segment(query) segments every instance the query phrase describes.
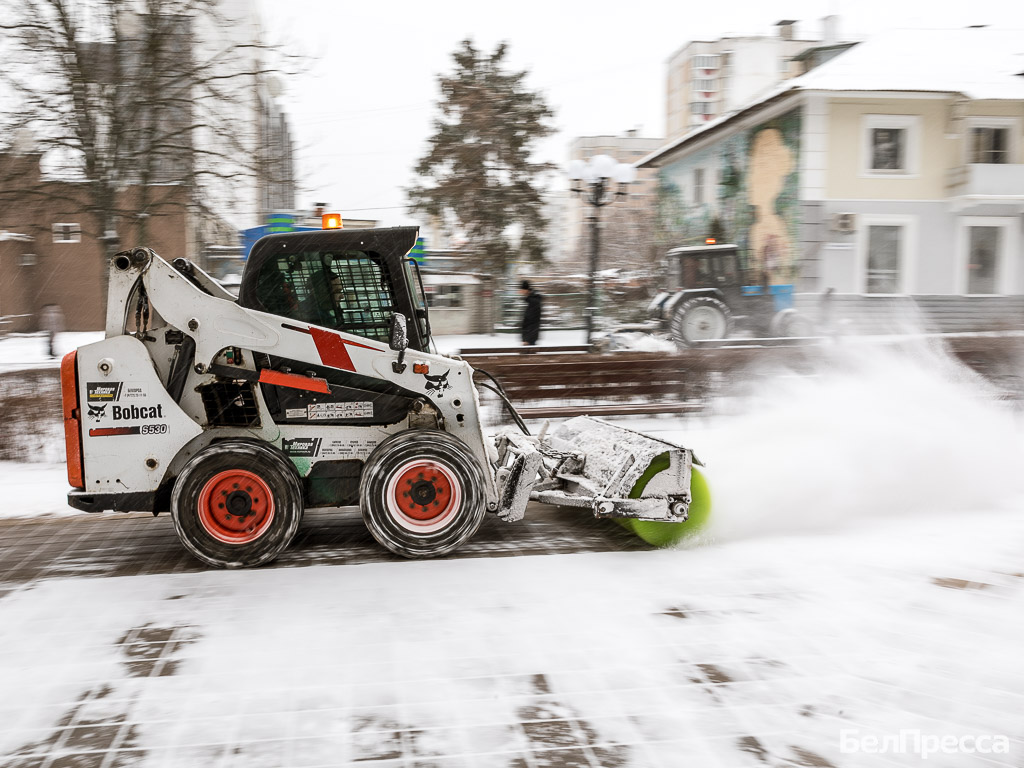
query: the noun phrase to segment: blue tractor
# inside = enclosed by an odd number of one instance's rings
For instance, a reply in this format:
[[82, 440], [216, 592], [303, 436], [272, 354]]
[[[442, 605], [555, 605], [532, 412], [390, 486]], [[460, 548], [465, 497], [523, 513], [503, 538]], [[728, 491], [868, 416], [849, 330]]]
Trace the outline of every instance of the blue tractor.
[[680, 247], [669, 251], [670, 272], [669, 281], [670, 289], [658, 293], [649, 305], [649, 316], [658, 322], [677, 344], [688, 347], [699, 346], [728, 338], [734, 331], [741, 330], [759, 338], [802, 337], [814, 335], [813, 322], [793, 308], [793, 284], [771, 284], [767, 273], [742, 268], [736, 244], [718, 244], [710, 242], [704, 245]]

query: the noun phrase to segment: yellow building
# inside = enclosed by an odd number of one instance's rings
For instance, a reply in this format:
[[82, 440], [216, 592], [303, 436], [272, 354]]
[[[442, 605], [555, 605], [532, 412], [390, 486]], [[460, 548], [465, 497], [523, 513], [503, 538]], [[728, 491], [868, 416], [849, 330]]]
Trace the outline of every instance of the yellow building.
[[873, 298], [914, 296], [919, 306], [970, 308], [967, 314], [989, 326], [1020, 324], [1024, 311], [1024, 73], [1019, 32], [984, 28], [955, 30], [897, 31], [861, 43], [805, 74], [782, 83], [766, 95], [660, 148], [639, 163], [640, 168], [658, 168], [663, 193], [662, 208], [673, 211], [681, 244], [700, 241], [713, 221], [740, 245], [748, 266], [770, 272], [774, 282], [792, 282], [800, 292], [816, 293], [831, 289], [849, 305], [869, 306]]

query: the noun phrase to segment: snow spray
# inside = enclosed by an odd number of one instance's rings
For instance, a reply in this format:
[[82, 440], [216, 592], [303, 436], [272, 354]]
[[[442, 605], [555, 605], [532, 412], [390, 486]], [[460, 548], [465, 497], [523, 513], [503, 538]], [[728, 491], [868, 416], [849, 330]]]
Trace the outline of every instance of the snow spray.
[[1008, 506], [1024, 492], [1024, 426], [1019, 416], [982, 377], [949, 356], [938, 341], [918, 338], [895, 347], [867, 339], [846, 339], [827, 348], [812, 375], [757, 376], [756, 390], [748, 385], [748, 394], [715, 403], [705, 428], [672, 435], [707, 461], [713, 504], [710, 539], [724, 540], [870, 524], [872, 520], [900, 515], [933, 516], [935, 525], [968, 525], [973, 512]]

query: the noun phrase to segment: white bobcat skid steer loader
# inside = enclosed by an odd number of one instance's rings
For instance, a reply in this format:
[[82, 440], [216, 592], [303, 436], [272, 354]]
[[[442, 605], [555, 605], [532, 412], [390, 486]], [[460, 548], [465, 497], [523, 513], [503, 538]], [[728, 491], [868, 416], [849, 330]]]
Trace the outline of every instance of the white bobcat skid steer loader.
[[[429, 325], [419, 277], [406, 257], [417, 239], [415, 227], [372, 230], [332, 230], [275, 235], [260, 240], [250, 253], [237, 300], [208, 275], [184, 259], [170, 263], [144, 248], [118, 254], [111, 262], [105, 339], [66, 355], [61, 370], [71, 506], [88, 511], [169, 511], [182, 544], [207, 564], [231, 567], [260, 565], [272, 560], [292, 541], [305, 508], [359, 505], [370, 532], [385, 548], [409, 558], [450, 553], [474, 534], [488, 510], [509, 521], [521, 518], [531, 494], [550, 502], [584, 504], [597, 514], [669, 521], [685, 520], [690, 499], [690, 452], [634, 435], [623, 454], [588, 458], [593, 441], [581, 440], [577, 426], [542, 439], [501, 436], [501, 453], [482, 431], [472, 368], [462, 360], [428, 353]], [[659, 482], [647, 477], [639, 499], [628, 499], [655, 455], [669, 457]], [[616, 428], [600, 427], [603, 441]]]

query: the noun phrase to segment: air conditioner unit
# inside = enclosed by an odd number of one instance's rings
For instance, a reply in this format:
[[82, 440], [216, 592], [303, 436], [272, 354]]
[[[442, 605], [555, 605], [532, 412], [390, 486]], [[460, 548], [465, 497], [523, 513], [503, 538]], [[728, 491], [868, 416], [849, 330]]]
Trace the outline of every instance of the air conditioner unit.
[[855, 231], [856, 227], [856, 213], [837, 213], [832, 216], [831, 225], [831, 230], [840, 233], [851, 233]]

